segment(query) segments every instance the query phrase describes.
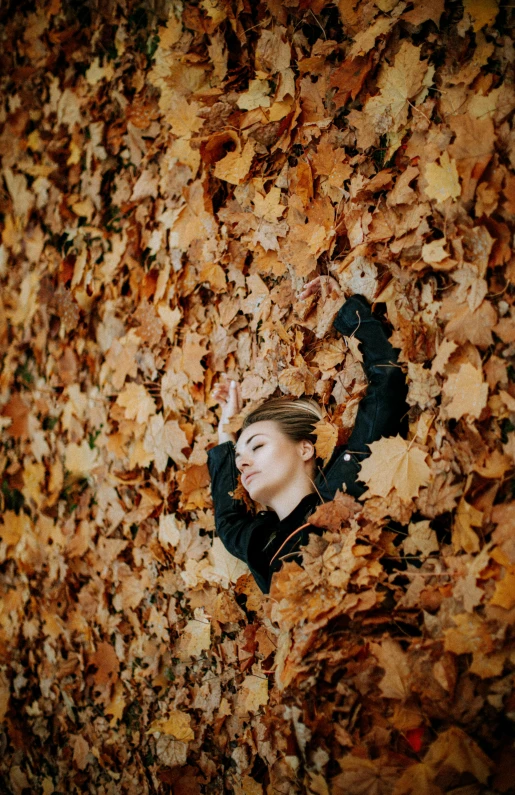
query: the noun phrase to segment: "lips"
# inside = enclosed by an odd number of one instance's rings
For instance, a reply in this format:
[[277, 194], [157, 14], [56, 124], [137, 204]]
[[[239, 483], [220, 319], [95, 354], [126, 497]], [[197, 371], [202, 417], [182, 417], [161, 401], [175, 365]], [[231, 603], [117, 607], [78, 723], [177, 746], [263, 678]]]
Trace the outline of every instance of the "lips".
[[251, 472], [249, 473], [244, 475], [242, 480], [244, 481], [244, 485], [247, 486], [248, 483], [251, 478], [260, 473], [256, 472]]

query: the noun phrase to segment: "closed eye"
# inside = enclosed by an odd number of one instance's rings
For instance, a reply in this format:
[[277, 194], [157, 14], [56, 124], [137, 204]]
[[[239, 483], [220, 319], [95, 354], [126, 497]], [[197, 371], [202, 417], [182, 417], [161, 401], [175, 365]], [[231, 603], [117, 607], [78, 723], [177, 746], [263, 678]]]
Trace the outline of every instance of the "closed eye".
[[252, 448], [252, 451], [256, 451], [257, 450], [263, 446], [263, 443], [257, 445]]

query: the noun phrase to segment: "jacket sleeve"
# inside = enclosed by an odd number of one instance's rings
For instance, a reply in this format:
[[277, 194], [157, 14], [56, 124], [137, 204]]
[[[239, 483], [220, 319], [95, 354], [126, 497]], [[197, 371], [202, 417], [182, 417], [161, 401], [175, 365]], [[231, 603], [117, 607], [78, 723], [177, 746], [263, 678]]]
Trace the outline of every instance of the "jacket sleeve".
[[373, 316], [368, 302], [362, 295], [354, 295], [349, 298], [341, 308], [334, 322], [334, 327], [345, 336], [355, 336], [362, 344], [363, 366], [368, 382], [367, 392], [360, 402], [353, 431], [346, 445], [338, 448], [325, 469], [321, 482], [324, 499], [332, 498], [337, 490], [345, 483], [350, 494], [358, 498], [365, 490], [364, 484], [357, 483], [361, 461], [370, 453], [368, 445], [384, 436], [394, 435], [399, 432], [402, 418], [407, 409], [405, 401], [407, 390], [404, 374], [397, 363], [397, 352], [389, 342], [384, 326], [380, 320]]
[[248, 547], [254, 524], [253, 517], [246, 509], [243, 502], [232, 498], [231, 493], [237, 488], [238, 482], [234, 451], [232, 442], [226, 442], [208, 450], [208, 467], [211, 479], [211, 485], [215, 516], [215, 524], [218, 535], [229, 552], [236, 557], [248, 563]]

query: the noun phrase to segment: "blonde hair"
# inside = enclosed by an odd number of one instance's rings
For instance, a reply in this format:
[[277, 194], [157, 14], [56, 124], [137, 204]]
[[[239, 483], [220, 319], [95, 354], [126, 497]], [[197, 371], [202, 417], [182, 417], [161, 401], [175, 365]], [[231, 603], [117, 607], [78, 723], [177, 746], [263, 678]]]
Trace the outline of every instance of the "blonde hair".
[[306, 439], [315, 444], [316, 438], [314, 431], [315, 426], [323, 417], [322, 410], [315, 400], [308, 398], [273, 397], [266, 400], [259, 406], [250, 412], [243, 421], [242, 430], [257, 422], [264, 421], [273, 421], [277, 423], [283, 433], [295, 443]]

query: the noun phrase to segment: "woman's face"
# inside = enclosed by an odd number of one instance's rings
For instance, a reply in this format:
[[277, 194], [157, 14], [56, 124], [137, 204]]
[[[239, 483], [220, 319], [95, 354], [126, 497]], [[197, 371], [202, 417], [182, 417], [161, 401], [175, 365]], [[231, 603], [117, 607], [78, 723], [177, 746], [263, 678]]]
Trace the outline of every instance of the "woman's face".
[[313, 444], [308, 440], [294, 442], [281, 431], [279, 425], [273, 421], [259, 421], [248, 426], [241, 434], [236, 445], [236, 465], [241, 474], [242, 484], [252, 499], [264, 505], [270, 506], [276, 501], [278, 496], [287, 491], [298, 478], [306, 478], [306, 472], [311, 473], [314, 450]]

